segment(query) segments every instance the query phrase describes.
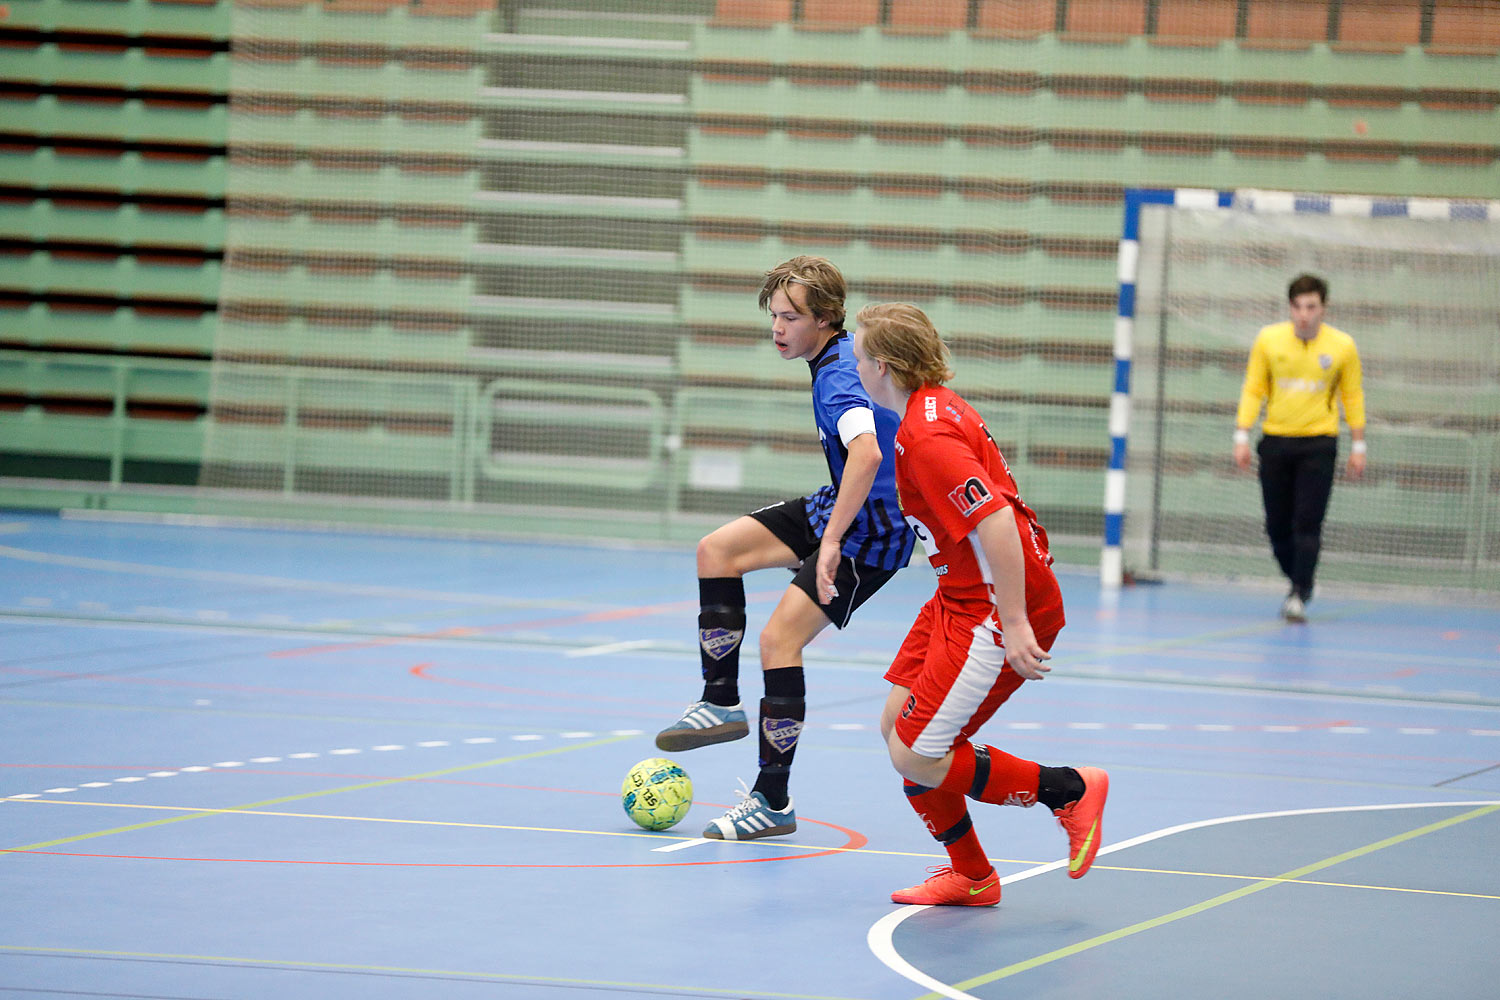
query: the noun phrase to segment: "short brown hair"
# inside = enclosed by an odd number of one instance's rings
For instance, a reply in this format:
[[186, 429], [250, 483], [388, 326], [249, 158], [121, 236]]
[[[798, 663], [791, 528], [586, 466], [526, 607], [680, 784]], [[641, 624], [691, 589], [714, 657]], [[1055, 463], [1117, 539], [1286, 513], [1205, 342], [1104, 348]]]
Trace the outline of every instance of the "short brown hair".
[[844, 302], [847, 292], [845, 280], [838, 268], [825, 258], [805, 255], [791, 258], [766, 273], [758, 302], [761, 309], [768, 309], [770, 300], [777, 290], [787, 290], [790, 285], [799, 285], [805, 289], [807, 310], [815, 318], [827, 321], [832, 328], [842, 331], [845, 318]]
[[863, 349], [870, 358], [884, 362], [890, 368], [894, 382], [903, 390], [913, 392], [925, 385], [942, 385], [955, 376], [950, 364], [950, 353], [928, 316], [916, 306], [906, 303], [884, 303], [865, 306], [856, 315], [856, 327], [864, 330]]
[[1319, 295], [1320, 302], [1326, 304], [1328, 297], [1328, 284], [1323, 278], [1307, 273], [1303, 273], [1296, 277], [1288, 287], [1288, 301], [1293, 301], [1300, 295], [1314, 292]]

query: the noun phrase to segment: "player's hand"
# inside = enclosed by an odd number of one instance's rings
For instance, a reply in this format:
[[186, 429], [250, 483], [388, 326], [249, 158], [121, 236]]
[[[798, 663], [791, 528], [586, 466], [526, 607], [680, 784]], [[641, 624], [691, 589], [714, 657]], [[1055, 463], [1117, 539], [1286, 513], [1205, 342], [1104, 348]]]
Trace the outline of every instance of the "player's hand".
[[1051, 669], [1045, 662], [1051, 655], [1038, 644], [1029, 622], [1024, 620], [1004, 627], [1004, 638], [1006, 653], [1006, 662], [1025, 680], [1042, 680]]
[[1251, 451], [1249, 443], [1236, 443], [1234, 446], [1233, 455], [1234, 461], [1237, 467], [1242, 470], [1246, 470], [1250, 467], [1251, 459]]
[[1351, 454], [1348, 461], [1346, 471], [1350, 479], [1357, 479], [1361, 478], [1365, 470], [1367, 457], [1365, 453], [1357, 452]]
[[840, 545], [837, 539], [825, 538], [820, 544], [816, 565], [815, 580], [819, 603], [826, 605], [838, 596], [834, 581], [841, 555]]

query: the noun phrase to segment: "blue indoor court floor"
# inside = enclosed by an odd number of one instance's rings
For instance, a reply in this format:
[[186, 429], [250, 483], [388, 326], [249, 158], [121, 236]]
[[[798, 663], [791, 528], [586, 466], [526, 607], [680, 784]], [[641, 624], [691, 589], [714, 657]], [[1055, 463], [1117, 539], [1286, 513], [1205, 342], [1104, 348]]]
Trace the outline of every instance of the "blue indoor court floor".
[[[1301, 627], [1280, 622], [1276, 590], [1172, 583], [1103, 594], [1087, 568], [1061, 572], [1069, 618], [1045, 681], [1025, 685], [979, 735], [984, 742], [1048, 764], [1098, 764], [1112, 775], [1102, 853], [1087, 878], [1067, 878], [1064, 837], [1046, 810], [972, 805], [975, 824], [1006, 885], [996, 909], [902, 907], [888, 898], [945, 858], [907, 804], [877, 733], [885, 666], [934, 581], [920, 558], [863, 608], [845, 633], [829, 630], [807, 651], [808, 717], [791, 782], [801, 827], [789, 837], [730, 844], [697, 837], [757, 772], [753, 739], [673, 755], [694, 779], [696, 801], [686, 820], [662, 834], [637, 829], [619, 808], [619, 784], [632, 763], [658, 754], [651, 737], [699, 694], [694, 561], [688, 549], [460, 539], [0, 512], [0, 993], [7, 997], [322, 998], [955, 998], [1495, 997], [1500, 952], [1500, 605], [1324, 590]], [[787, 582], [784, 572], [754, 574], [741, 686], [751, 709], [761, 693], [753, 637]]]

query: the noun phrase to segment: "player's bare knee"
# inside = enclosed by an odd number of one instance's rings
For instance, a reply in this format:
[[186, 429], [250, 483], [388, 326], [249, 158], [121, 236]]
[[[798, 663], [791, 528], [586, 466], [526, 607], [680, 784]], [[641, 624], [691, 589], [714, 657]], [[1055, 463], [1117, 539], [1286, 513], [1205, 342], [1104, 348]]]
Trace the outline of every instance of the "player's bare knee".
[[789, 628], [773, 614], [760, 633], [757, 641], [759, 647], [762, 669], [774, 669], [783, 667], [802, 665], [802, 653], [805, 643], [801, 634]]
[[893, 725], [887, 739], [887, 749], [893, 768], [905, 779], [926, 787], [937, 787], [948, 772], [945, 760], [925, 757], [917, 753], [906, 745]]
[[893, 767], [906, 779], [928, 787], [934, 787], [940, 784], [947, 771], [945, 760], [925, 757], [917, 753], [905, 744], [898, 733], [893, 730], [887, 741], [888, 750]]
[[698, 543], [696, 553], [697, 573], [700, 578], [715, 578], [740, 575], [734, 571], [732, 554], [715, 532], [703, 537]]

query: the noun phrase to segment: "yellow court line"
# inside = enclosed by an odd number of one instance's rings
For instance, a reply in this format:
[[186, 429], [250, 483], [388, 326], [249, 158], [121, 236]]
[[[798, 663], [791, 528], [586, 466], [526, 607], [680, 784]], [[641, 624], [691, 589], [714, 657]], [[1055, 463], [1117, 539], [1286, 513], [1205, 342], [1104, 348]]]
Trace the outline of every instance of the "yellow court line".
[[[444, 827], [669, 840], [699, 840], [695, 838], [644, 832], [542, 827], [457, 821], [276, 811], [242, 807], [213, 808], [132, 803], [117, 803], [69, 799], [3, 799], [20, 805], [56, 805], [194, 813], [182, 819], [200, 816], [232, 814], [252, 816]], [[1269, 876], [1102, 865], [1096, 864], [1094, 869], [1146, 874], [1157, 874], [1274, 883], [1286, 883], [1442, 896], [1500, 900], [1500, 895], [1402, 887], [1320, 881], [1282, 876]], [[947, 857], [938, 854], [799, 844], [780, 840], [771, 842], [749, 841], [743, 843], [754, 847], [938, 859]], [[0, 849], [0, 853], [19, 853], [51, 845], [37, 845]], [[1033, 865], [1039, 862], [991, 858], [992, 863]], [[142, 824], [118, 830], [139, 829], [153, 824]], [[419, 775], [397, 780], [416, 780], [424, 776]]]
[[[1261, 879], [1252, 884], [1190, 906], [1113, 931], [1028, 959], [953, 985], [957, 990], [966, 990], [989, 983], [1191, 916], [1275, 886], [1298, 880], [1303, 876], [1463, 822], [1500, 811], [1500, 804], [1482, 807], [1315, 862], [1273, 878]], [[939, 1000], [942, 994], [928, 993], [918, 1000]]]
[[1328, 887], [1346, 888], [1445, 896], [1500, 900], [1500, 895], [1365, 884], [1333, 882], [1296, 878], [1288, 878], [1237, 874], [1100, 865], [1096, 863], [1092, 870], [1107, 870], [1133, 873], [1175, 875], [1248, 881], [1269, 881]]
[[[193, 810], [187, 814], [9, 848], [13, 852], [37, 850], [200, 818], [258, 809], [290, 802], [447, 776], [453, 774], [562, 753], [612, 744], [632, 737], [618, 736], [541, 750], [410, 775], [303, 793], [218, 809]], [[7, 802], [36, 801], [7, 799]]]
[[[7, 800], [19, 804], [58, 805], [181, 812], [204, 816], [211, 815], [236, 815], [414, 825], [569, 834], [579, 834], [624, 837], [642, 837], [658, 839], [676, 839], [646, 832], [630, 832], [537, 827], [457, 821], [414, 819], [388, 817], [305, 813], [265, 810], [243, 807], [216, 808], [130, 803], [118, 803], [65, 799], [28, 799], [24, 800]], [[0, 848], [13, 852], [35, 849], [38, 844], [25, 848]]]
[[[525, 832], [571, 834], [687, 841], [701, 838], [641, 832], [541, 827], [456, 821], [328, 814], [314, 814], [256, 809], [250, 806], [216, 808], [129, 803], [117, 803], [70, 799], [0, 799], [19, 805], [55, 805], [181, 812], [194, 814], [180, 819], [224, 814], [379, 823], [501, 830]], [[792, 843], [780, 840], [735, 842], [752, 847], [940, 859], [948, 856], [929, 853], [889, 851]], [[20, 853], [68, 842], [55, 842], [0, 849], [0, 853]], [[1036, 862], [1005, 859], [990, 859], [997, 863], [1030, 865]], [[91, 835], [139, 829], [153, 825], [146, 823]], [[405, 780], [413, 780], [428, 776], [419, 775]]]
[[[105, 802], [68, 799], [5, 799], [21, 805], [56, 805], [183, 812], [200, 816], [230, 814], [253, 816], [444, 827], [669, 840], [699, 840], [695, 838], [644, 832], [542, 827], [458, 821], [290, 812], [238, 807], [217, 808]], [[1328, 882], [1296, 878], [1101, 865], [1095, 864], [1094, 869], [1133, 873], [1287, 883], [1432, 895], [1500, 900], [1500, 895], [1348, 883]], [[755, 847], [874, 855], [942, 859], [947, 855], [800, 844], [784, 841], [761, 842], [744, 842]], [[16, 848], [0, 848], [0, 852], [17, 853], [40, 849], [43, 844]], [[992, 863], [1034, 865], [1038, 862], [991, 858]]]
[[0, 945], [0, 952], [30, 954], [186, 962], [190, 961], [246, 965], [264, 968], [309, 969], [388, 975], [423, 975], [522, 983], [567, 985], [600, 988], [647, 990], [654, 992], [691, 990], [695, 994], [719, 994], [770, 998], [770, 1000], [854, 1000], [854, 998], [711, 987], [521, 975], [506, 973], [277, 959], [263, 959], [235, 956], [135, 952], [128, 951], [12, 945]]

